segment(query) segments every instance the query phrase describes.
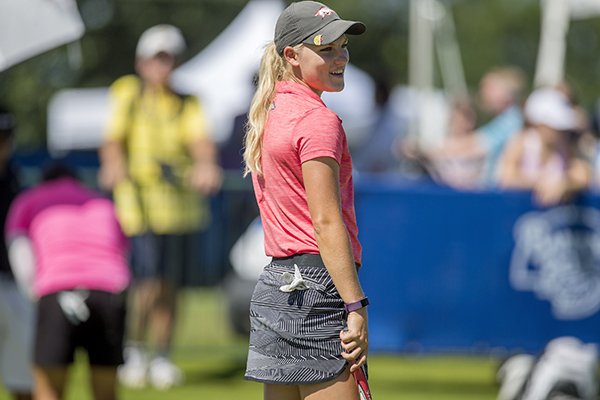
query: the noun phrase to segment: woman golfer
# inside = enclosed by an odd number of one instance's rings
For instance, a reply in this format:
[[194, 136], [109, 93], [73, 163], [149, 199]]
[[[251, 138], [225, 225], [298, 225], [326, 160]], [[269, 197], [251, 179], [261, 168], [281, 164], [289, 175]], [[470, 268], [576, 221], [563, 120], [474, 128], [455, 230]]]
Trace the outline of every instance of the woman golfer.
[[250, 108], [244, 156], [247, 172], [251, 173], [265, 234], [265, 251], [273, 259], [261, 275], [253, 295], [250, 309], [251, 333], [246, 378], [264, 383], [264, 400], [327, 399], [359, 400], [352, 372], [366, 364], [368, 344], [366, 298], [359, 283], [357, 269], [361, 262], [361, 253], [353, 201], [352, 165], [345, 134], [339, 117], [326, 107], [320, 97], [323, 92], [338, 92], [344, 88], [344, 70], [349, 60], [347, 34], [363, 34], [366, 28], [361, 22], [342, 20], [333, 10], [318, 2], [303, 1], [290, 4], [278, 18], [273, 42], [267, 46], [260, 66], [258, 87]]

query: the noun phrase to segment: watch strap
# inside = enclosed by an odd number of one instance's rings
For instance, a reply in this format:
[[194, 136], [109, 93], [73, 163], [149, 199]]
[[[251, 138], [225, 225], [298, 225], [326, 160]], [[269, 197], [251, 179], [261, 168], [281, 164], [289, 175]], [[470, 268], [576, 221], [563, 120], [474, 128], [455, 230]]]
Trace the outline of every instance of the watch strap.
[[345, 303], [344, 306], [345, 311], [348, 313], [358, 310], [365, 307], [369, 305], [369, 301], [367, 297], [364, 298], [358, 301], [350, 303]]

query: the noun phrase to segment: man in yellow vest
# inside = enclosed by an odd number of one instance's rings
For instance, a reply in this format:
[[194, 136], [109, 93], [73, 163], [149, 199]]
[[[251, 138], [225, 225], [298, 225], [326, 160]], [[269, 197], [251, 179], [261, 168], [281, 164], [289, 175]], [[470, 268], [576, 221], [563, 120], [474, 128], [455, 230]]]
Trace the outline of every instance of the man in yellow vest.
[[[113, 191], [119, 219], [125, 233], [131, 238], [134, 279], [129, 335], [130, 344], [125, 351], [125, 363], [119, 370], [120, 382], [131, 387], [143, 387], [148, 381], [157, 388], [164, 389], [181, 383], [182, 372], [168, 359], [175, 318], [177, 287], [182, 284], [184, 263], [192, 245], [193, 234], [204, 228], [210, 218], [207, 197], [219, 190], [222, 179], [222, 171], [217, 161], [217, 149], [208, 133], [205, 119], [198, 99], [175, 92], [169, 85], [169, 78], [179, 58], [185, 49], [185, 43], [180, 30], [172, 25], [157, 25], [146, 30], [140, 37], [136, 51], [136, 74], [122, 77], [115, 81], [110, 88], [111, 103], [104, 144], [100, 152], [101, 166], [99, 177], [101, 186]], [[153, 353], [146, 339], [148, 328], [153, 330], [150, 335], [155, 338], [155, 348]]]

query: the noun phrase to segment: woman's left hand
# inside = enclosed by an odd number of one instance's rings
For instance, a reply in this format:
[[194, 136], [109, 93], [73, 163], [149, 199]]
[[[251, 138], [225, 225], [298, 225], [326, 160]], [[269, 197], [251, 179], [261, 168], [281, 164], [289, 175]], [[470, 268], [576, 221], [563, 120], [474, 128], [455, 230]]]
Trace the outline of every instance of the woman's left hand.
[[347, 319], [347, 329], [341, 330], [340, 335], [341, 343], [344, 350], [341, 356], [351, 364], [350, 372], [353, 372], [366, 363], [368, 351], [368, 317], [366, 307], [356, 311], [350, 312]]

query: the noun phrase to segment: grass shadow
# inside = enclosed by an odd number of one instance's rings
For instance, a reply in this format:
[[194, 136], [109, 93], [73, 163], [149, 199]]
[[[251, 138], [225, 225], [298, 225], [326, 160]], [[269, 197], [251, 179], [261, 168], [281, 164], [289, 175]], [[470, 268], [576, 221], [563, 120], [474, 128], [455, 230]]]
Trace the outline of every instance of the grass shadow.
[[187, 382], [192, 383], [214, 382], [234, 380], [239, 380], [243, 379], [246, 366], [245, 360], [233, 360], [227, 363], [221, 362], [219, 365], [212, 368], [207, 367], [192, 369], [186, 369], [185, 373]]

